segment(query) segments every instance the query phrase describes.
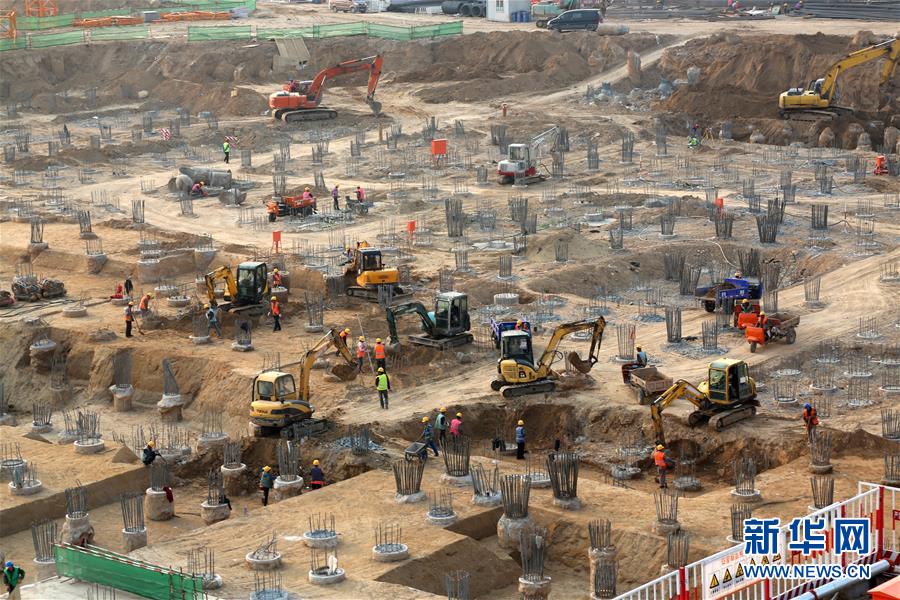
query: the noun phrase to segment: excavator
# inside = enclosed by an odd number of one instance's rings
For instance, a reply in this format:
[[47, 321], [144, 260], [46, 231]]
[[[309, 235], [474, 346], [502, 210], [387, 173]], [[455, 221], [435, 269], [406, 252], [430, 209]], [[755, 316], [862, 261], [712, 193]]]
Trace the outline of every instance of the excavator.
[[408, 296], [399, 285], [399, 270], [395, 268], [388, 268], [383, 266], [383, 259], [381, 250], [370, 246], [365, 240], [356, 243], [351, 260], [346, 264], [345, 277], [348, 281], [347, 294], [352, 297], [358, 297], [374, 302], [378, 301], [378, 286], [389, 286], [393, 288], [392, 298], [397, 299]]
[[508, 144], [508, 159], [498, 162], [498, 169], [499, 183], [503, 185], [515, 183], [517, 177], [524, 184], [534, 183], [545, 180], [545, 176], [537, 172], [541, 148], [549, 139], [557, 137], [559, 130], [555, 125], [549, 129], [537, 135], [527, 144]]
[[893, 78], [900, 55], [900, 42], [895, 38], [851, 53], [834, 63], [826, 72], [825, 76], [810, 83], [810, 89], [792, 88], [778, 96], [780, 113], [783, 118], [794, 118], [800, 120], [805, 116], [812, 118], [832, 117], [836, 114], [852, 113], [852, 109], [837, 106], [838, 96], [837, 82], [840, 74], [849, 69], [882, 58], [886, 59], [881, 71], [880, 85], [884, 93], [889, 97], [892, 93]]
[[254, 377], [251, 398], [250, 421], [254, 436], [260, 437], [277, 430], [283, 438], [297, 440], [312, 434], [323, 431], [327, 428], [327, 422], [323, 419], [313, 419], [314, 408], [310, 401], [310, 373], [316, 360], [327, 349], [333, 346], [344, 361], [331, 369], [332, 374], [345, 381], [352, 381], [357, 375], [355, 360], [336, 330], [331, 329], [307, 351], [302, 359], [295, 364], [301, 364], [298, 387], [293, 375], [282, 370], [292, 364], [284, 365], [275, 370], [263, 371]]
[[491, 382], [491, 390], [498, 391], [504, 399], [531, 394], [553, 392], [556, 387], [555, 381], [559, 376], [552, 368], [553, 363], [563, 355], [557, 350], [563, 338], [568, 335], [579, 331], [592, 330], [591, 345], [587, 360], [582, 360], [576, 351], [570, 352], [566, 359], [581, 373], [588, 373], [597, 361], [602, 338], [606, 323], [602, 316], [595, 320], [583, 320], [561, 324], [555, 329], [547, 346], [538, 363], [534, 362], [532, 347], [532, 337], [530, 332], [521, 330], [504, 331], [501, 335], [501, 356], [498, 362], [498, 378]]
[[[263, 314], [265, 302], [269, 295], [269, 287], [267, 277], [267, 265], [263, 262], [243, 262], [238, 265], [236, 278], [229, 266], [223, 266], [208, 273], [204, 277], [210, 306], [218, 307], [225, 311], [245, 313], [252, 315]], [[215, 282], [219, 279], [224, 279], [226, 286], [225, 302], [217, 303], [215, 295]]]
[[383, 60], [380, 54], [360, 59], [346, 61], [319, 71], [311, 81], [292, 82], [284, 85], [282, 91], [269, 94], [269, 106], [273, 118], [288, 123], [333, 119], [338, 115], [334, 109], [321, 106], [324, 85], [327, 79], [342, 75], [366, 71], [369, 73], [366, 102], [376, 117], [381, 113], [381, 104], [374, 99], [375, 90], [382, 72]]
[[445, 349], [473, 342], [474, 337], [469, 331], [471, 326], [467, 295], [459, 292], [443, 292], [436, 295], [434, 311], [429, 312], [421, 302], [410, 302], [386, 308], [386, 316], [389, 328], [389, 337], [391, 345], [398, 345], [400, 341], [396, 325], [396, 317], [404, 314], [415, 313], [421, 318], [424, 335], [409, 335], [409, 341], [413, 344]]
[[689, 415], [688, 422], [690, 426], [694, 427], [705, 421], [709, 421], [709, 426], [717, 431], [755, 415], [758, 405], [755, 381], [749, 376], [749, 368], [745, 361], [723, 358], [711, 362], [708, 367], [708, 379], [696, 386], [685, 380], [678, 380], [651, 403], [651, 415], [658, 444], [666, 444], [662, 420], [662, 413], [673, 401], [684, 398], [693, 404], [697, 409]]

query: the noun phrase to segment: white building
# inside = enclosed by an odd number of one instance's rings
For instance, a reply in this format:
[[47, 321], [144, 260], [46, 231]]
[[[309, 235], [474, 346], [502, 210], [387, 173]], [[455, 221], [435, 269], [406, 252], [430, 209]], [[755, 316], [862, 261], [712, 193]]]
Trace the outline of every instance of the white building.
[[486, 18], [491, 21], [510, 22], [512, 13], [524, 11], [530, 13], [531, 5], [530, 0], [486, 0]]

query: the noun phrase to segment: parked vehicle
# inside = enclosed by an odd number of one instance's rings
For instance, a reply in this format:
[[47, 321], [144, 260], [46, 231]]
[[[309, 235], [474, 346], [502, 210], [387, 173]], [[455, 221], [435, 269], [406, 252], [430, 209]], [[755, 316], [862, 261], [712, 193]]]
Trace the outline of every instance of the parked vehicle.
[[332, 12], [367, 13], [367, 4], [365, 0], [329, 0], [329, 6]]
[[603, 20], [599, 9], [579, 9], [564, 12], [557, 17], [552, 19], [547, 22], [547, 29], [561, 32], [568, 31], [585, 30], [596, 31], [599, 25]]

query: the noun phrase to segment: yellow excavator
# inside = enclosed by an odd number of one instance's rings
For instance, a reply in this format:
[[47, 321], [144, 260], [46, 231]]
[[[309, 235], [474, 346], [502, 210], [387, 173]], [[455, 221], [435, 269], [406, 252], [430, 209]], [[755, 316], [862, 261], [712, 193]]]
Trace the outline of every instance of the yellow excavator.
[[662, 413], [673, 401], [683, 398], [694, 404], [696, 410], [689, 415], [688, 424], [694, 427], [707, 420], [711, 428], [719, 431], [737, 422], [754, 416], [758, 405], [755, 381], [749, 376], [749, 367], [744, 361], [724, 358], [709, 363], [707, 380], [696, 386], [685, 380], [678, 380], [651, 403], [651, 415], [658, 444], [666, 444], [662, 420]]
[[[779, 95], [779, 107], [782, 118], [801, 118], [805, 115], [813, 118], [830, 117], [836, 114], [852, 113], [852, 109], [837, 106], [838, 96], [837, 84], [839, 75], [849, 69], [880, 58], [886, 59], [881, 71], [880, 84], [884, 92], [889, 98], [893, 92], [893, 79], [900, 53], [900, 42], [895, 38], [851, 53], [834, 63], [826, 72], [825, 76], [810, 83], [809, 89], [793, 88]], [[881, 105], [889, 103], [883, 97]]]
[[[310, 373], [317, 358], [328, 348], [333, 347], [345, 362], [332, 367], [331, 373], [345, 381], [352, 381], [357, 375], [355, 359], [335, 329], [331, 329], [307, 351], [300, 361], [262, 372], [254, 378], [251, 395], [250, 421], [254, 436], [259, 437], [277, 431], [286, 439], [296, 440], [327, 429], [327, 422], [323, 419], [313, 419], [314, 408], [310, 401]], [[293, 375], [281, 369], [300, 363], [299, 387], [295, 382]]]
[[381, 249], [370, 247], [366, 241], [359, 241], [353, 251], [352, 256], [345, 266], [345, 277], [348, 281], [347, 292], [349, 296], [362, 298], [374, 302], [378, 302], [378, 288], [382, 286], [389, 286], [393, 288], [392, 298], [397, 299], [407, 297], [411, 294], [404, 293], [399, 284], [399, 269], [384, 267]]
[[602, 316], [595, 320], [584, 320], [562, 324], [555, 329], [547, 346], [539, 361], [535, 364], [533, 356], [531, 331], [511, 330], [502, 332], [500, 342], [501, 356], [497, 365], [498, 378], [491, 382], [491, 388], [495, 391], [499, 391], [502, 397], [508, 398], [531, 394], [553, 392], [559, 375], [552, 368], [553, 363], [563, 357], [558, 348], [563, 338], [570, 334], [587, 330], [592, 330], [590, 350], [586, 360], [582, 360], [576, 351], [570, 352], [567, 357], [570, 364], [582, 373], [588, 373], [597, 361], [602, 338], [606, 323]]
[[[223, 310], [240, 313], [261, 314], [265, 309], [265, 303], [268, 298], [269, 292], [267, 265], [263, 262], [243, 262], [238, 265], [236, 277], [229, 266], [222, 266], [206, 274], [204, 278], [210, 306], [217, 306]], [[220, 279], [225, 280], [226, 290], [224, 302], [217, 302], [215, 294], [215, 282]]]

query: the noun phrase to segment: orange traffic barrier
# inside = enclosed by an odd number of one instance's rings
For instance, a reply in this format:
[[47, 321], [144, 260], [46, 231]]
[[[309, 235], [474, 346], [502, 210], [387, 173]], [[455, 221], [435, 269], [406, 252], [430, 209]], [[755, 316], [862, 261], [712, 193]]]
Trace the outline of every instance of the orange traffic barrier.
[[87, 28], [129, 25], [136, 25], [141, 24], [145, 21], [140, 17], [116, 16], [91, 19], [74, 20], [74, 26]]
[[191, 21], [214, 20], [229, 20], [231, 16], [230, 12], [191, 11], [181, 12], [166, 13], [161, 15], [161, 20], [168, 22]]

